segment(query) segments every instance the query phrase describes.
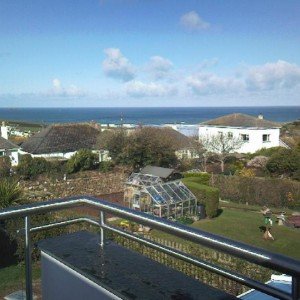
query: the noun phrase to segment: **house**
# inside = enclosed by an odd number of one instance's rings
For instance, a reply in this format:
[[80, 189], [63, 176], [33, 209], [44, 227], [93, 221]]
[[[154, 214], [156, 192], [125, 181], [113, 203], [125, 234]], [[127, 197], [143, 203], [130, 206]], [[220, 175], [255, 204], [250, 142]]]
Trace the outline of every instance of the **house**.
[[19, 155], [18, 150], [19, 152], [20, 147], [8, 140], [8, 128], [3, 121], [1, 128], [0, 147], [0, 157], [7, 156], [10, 158], [12, 166], [14, 166], [18, 165], [19, 161]]
[[16, 145], [10, 141], [2, 137], [0, 137], [0, 157], [7, 156], [10, 158], [12, 167], [13, 166], [17, 166], [19, 162], [19, 155], [18, 151], [20, 147]]
[[168, 126], [165, 126], [161, 129], [164, 130], [167, 135], [171, 138], [173, 146], [175, 147], [175, 155], [180, 159], [192, 159], [197, 158], [199, 157], [197, 151], [196, 152], [197, 147], [194, 140], [195, 136], [188, 136], [182, 133], [175, 129]]
[[199, 138], [201, 141], [201, 137], [207, 138], [221, 134], [236, 138], [242, 139], [243, 143], [241, 147], [235, 152], [242, 153], [253, 153], [263, 148], [268, 148], [280, 146], [282, 145], [279, 138], [281, 125], [278, 123], [266, 120], [261, 114], [257, 117], [239, 113], [235, 113], [201, 123], [199, 126]]
[[143, 168], [140, 173], [132, 173], [125, 184], [124, 197], [124, 201], [125, 205], [133, 209], [157, 216], [167, 218], [175, 218], [186, 216], [195, 215], [197, 210], [197, 199], [193, 194], [181, 181], [177, 180], [166, 181], [171, 178], [173, 173], [175, 174], [173, 169], [148, 166]]
[[68, 159], [80, 149], [89, 149], [99, 154], [99, 161], [109, 160], [106, 152], [98, 147], [98, 143], [100, 134], [100, 130], [96, 126], [89, 124], [58, 124], [56, 125], [51, 125], [29, 138], [28, 140], [21, 144], [22, 150], [22, 154], [29, 154], [33, 157], [56, 158], [61, 158]]

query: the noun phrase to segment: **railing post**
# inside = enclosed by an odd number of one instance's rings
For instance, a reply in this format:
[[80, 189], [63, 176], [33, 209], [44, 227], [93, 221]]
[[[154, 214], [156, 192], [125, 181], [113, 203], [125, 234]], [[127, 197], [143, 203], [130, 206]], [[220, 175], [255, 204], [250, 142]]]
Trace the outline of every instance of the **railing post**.
[[31, 254], [31, 246], [30, 227], [30, 217], [26, 215], [25, 220], [25, 270], [26, 290], [26, 298], [27, 300], [31, 300], [33, 299], [32, 282], [32, 273]]
[[99, 220], [100, 228], [100, 247], [103, 248], [104, 246], [105, 241], [104, 230], [103, 225], [105, 225], [105, 213], [102, 211], [100, 211], [100, 216]]
[[292, 280], [292, 299], [295, 300], [300, 300], [300, 277], [294, 277], [293, 275]]

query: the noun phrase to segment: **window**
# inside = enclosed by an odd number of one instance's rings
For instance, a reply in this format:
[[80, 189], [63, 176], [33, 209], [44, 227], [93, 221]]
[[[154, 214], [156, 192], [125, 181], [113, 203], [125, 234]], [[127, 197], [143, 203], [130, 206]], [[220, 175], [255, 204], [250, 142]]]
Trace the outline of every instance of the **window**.
[[242, 141], [247, 142], [249, 141], [249, 134], [241, 134], [241, 137]]
[[270, 134], [263, 134], [262, 138], [263, 142], [270, 142]]

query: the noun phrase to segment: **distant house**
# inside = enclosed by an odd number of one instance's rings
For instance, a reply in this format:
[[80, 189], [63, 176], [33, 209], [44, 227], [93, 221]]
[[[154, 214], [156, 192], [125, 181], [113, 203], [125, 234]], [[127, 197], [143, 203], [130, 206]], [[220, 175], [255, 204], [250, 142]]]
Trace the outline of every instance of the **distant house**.
[[18, 165], [19, 159], [19, 154], [18, 152], [20, 147], [16, 145], [10, 141], [2, 137], [0, 137], [0, 157], [7, 156], [10, 158], [12, 166], [14, 166]]
[[19, 152], [20, 147], [17, 145], [8, 140], [8, 128], [3, 121], [1, 128], [0, 147], [0, 157], [8, 156], [10, 158], [12, 166], [14, 166], [18, 165], [19, 161]]
[[80, 149], [89, 149], [94, 151], [99, 154], [99, 161], [108, 160], [107, 154], [104, 149], [99, 149], [98, 144], [100, 132], [96, 127], [89, 124], [59, 124], [57, 125], [51, 125], [31, 137], [21, 145], [22, 149], [22, 154], [29, 154], [33, 157], [56, 158], [63, 158], [68, 159]]
[[280, 131], [281, 125], [278, 123], [266, 120], [260, 115], [256, 117], [244, 114], [235, 113], [204, 122], [199, 125], [199, 138], [213, 136], [220, 134], [222, 134], [242, 139], [244, 143], [236, 152], [243, 153], [253, 153], [260, 149], [281, 146], [280, 139]]
[[189, 137], [178, 131], [166, 125], [163, 129], [166, 133], [171, 139], [174, 147], [175, 147], [175, 155], [180, 159], [189, 159], [198, 158], [198, 155], [195, 150], [193, 138], [195, 138], [195, 136], [191, 137], [192, 136]]

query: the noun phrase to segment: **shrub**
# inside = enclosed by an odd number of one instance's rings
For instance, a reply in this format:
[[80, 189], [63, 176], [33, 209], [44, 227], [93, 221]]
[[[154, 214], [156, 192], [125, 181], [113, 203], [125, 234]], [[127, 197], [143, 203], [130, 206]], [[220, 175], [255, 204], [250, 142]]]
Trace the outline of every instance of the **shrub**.
[[8, 177], [10, 175], [11, 165], [11, 161], [9, 157], [7, 156], [3, 156], [5, 157], [0, 157], [0, 177]]
[[0, 209], [2, 209], [10, 206], [16, 202], [21, 196], [22, 195], [22, 191], [18, 185], [17, 182], [7, 179], [4, 179], [0, 180]]
[[193, 223], [194, 222], [193, 219], [186, 216], [184, 216], [177, 218], [177, 219], [176, 221], [180, 223], [185, 225], [189, 225]]
[[270, 148], [263, 148], [250, 155], [250, 158], [253, 158], [257, 156], [264, 156], [269, 157], [283, 149], [285, 148], [281, 147], [272, 147]]
[[242, 177], [255, 177], [255, 173], [252, 169], [248, 168], [243, 168], [238, 174]]
[[67, 172], [70, 173], [74, 173], [80, 171], [95, 169], [95, 167], [97, 163], [97, 155], [95, 154], [90, 150], [85, 149], [81, 149], [70, 158], [67, 163]]
[[26, 179], [34, 178], [34, 177], [38, 175], [46, 172], [51, 169], [51, 163], [49, 162], [45, 159], [41, 157], [32, 158], [31, 155], [27, 154], [21, 157], [19, 164], [17, 168], [17, 173]]
[[114, 167], [114, 166], [113, 162], [109, 161], [104, 161], [100, 163], [99, 166], [99, 170], [104, 173], [111, 171]]
[[216, 217], [218, 213], [219, 201], [219, 190], [216, 188], [194, 182], [188, 178], [183, 180], [184, 184], [189, 188], [196, 197], [197, 199], [197, 203], [202, 204], [206, 205], [205, 206], [206, 215], [210, 218]]
[[283, 174], [291, 176], [292, 175], [300, 169], [300, 152], [290, 149], [285, 149], [283, 148], [277, 152], [272, 155], [266, 165], [267, 170], [271, 173], [273, 173], [279, 175], [283, 175]]
[[200, 184], [206, 185], [210, 185], [209, 184], [211, 178], [211, 174], [204, 172], [200, 172], [198, 173], [183, 173], [184, 178], [186, 178], [186, 180], [196, 182]]

